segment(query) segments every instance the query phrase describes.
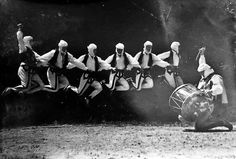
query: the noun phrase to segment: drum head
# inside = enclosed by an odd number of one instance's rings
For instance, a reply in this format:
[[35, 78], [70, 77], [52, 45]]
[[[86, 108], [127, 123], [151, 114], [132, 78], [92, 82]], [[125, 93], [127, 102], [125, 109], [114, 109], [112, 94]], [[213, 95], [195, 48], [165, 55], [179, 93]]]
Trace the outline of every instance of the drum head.
[[201, 95], [197, 92], [194, 94], [185, 101], [182, 106], [181, 113], [182, 117], [186, 120], [190, 122], [192, 122], [196, 121], [197, 117], [201, 115], [201, 114], [206, 112], [207, 111], [211, 112], [211, 114], [214, 108], [214, 105], [210, 102], [208, 98], [205, 97], [207, 96]]
[[180, 114], [181, 112], [182, 106], [185, 100], [190, 97], [193, 93], [197, 92], [197, 88], [195, 87], [191, 84], [184, 84], [180, 86], [175, 89], [171, 95], [169, 99], [169, 107], [174, 111]]

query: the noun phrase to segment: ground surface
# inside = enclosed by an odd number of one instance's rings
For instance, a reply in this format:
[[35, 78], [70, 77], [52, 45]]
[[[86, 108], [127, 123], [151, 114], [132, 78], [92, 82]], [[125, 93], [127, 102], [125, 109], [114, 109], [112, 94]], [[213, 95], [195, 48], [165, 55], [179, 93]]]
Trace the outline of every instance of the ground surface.
[[[185, 159], [194, 158], [198, 159], [201, 158], [222, 159], [236, 159], [236, 130], [231, 132], [223, 131], [225, 128], [219, 128], [212, 132], [203, 132], [205, 133], [194, 132], [191, 127], [182, 127], [177, 124], [118, 124], [103, 124], [93, 125], [89, 124], [77, 125], [55, 125], [31, 127], [25, 127], [1, 130], [1, 149], [2, 153], [0, 157], [4, 158], [6, 154], [11, 157], [26, 158], [39, 158], [62, 159], [66, 158], [71, 159], [88, 159], [92, 158], [101, 159], [140, 158], [144, 159], [161, 158], [178, 158]], [[236, 123], [234, 123], [234, 129], [236, 129]]]

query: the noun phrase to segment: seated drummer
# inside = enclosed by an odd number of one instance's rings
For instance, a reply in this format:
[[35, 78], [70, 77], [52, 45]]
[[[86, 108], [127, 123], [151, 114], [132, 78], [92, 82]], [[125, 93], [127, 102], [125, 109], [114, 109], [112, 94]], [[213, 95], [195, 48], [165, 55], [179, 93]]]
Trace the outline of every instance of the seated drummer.
[[[197, 113], [196, 111], [195, 116], [196, 116], [195, 129], [198, 131], [206, 131], [212, 128], [219, 127], [217, 126], [222, 126], [226, 127], [231, 131], [233, 128], [232, 124], [225, 120], [220, 118], [220, 115], [215, 113], [215, 112], [223, 108], [225, 111], [228, 104], [228, 101], [222, 77], [218, 74], [216, 74], [212, 68], [207, 64], [206, 63], [205, 54], [204, 56], [205, 48], [201, 48], [200, 50], [199, 48], [199, 66], [197, 70], [200, 74], [202, 78], [200, 80], [197, 88], [201, 90], [207, 94], [207, 96], [211, 97], [213, 101], [215, 109], [214, 112], [211, 110], [201, 112]], [[179, 116], [180, 121], [184, 121], [183, 117]], [[222, 113], [221, 116], [226, 111], [220, 113]]]

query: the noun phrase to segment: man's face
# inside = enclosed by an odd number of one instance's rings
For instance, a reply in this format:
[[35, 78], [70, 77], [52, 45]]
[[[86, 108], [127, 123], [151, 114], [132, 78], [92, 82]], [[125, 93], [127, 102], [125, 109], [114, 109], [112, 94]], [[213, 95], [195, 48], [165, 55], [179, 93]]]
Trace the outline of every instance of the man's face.
[[95, 49], [93, 50], [94, 56], [96, 56], [97, 50], [98, 49]]
[[67, 51], [67, 47], [62, 47], [61, 50], [61, 51], [64, 55]]
[[180, 50], [181, 47], [179, 46], [177, 46], [175, 51], [176, 51], [177, 54], [179, 54]]
[[96, 56], [97, 50], [97, 48], [91, 48], [89, 49], [88, 50], [88, 54], [91, 56]]
[[199, 72], [202, 77], [204, 77], [204, 71], [200, 71], [202, 72]]
[[177, 49], [179, 54], [180, 51], [181, 49], [181, 46], [176, 47], [179, 49]]
[[119, 56], [121, 56], [123, 52], [123, 49], [117, 49], [117, 52]]
[[150, 45], [148, 45], [145, 47], [147, 52], [150, 53], [152, 50], [152, 46]]
[[30, 42], [29, 43], [32, 48], [34, 44], [34, 43], [33, 39], [28, 41]]

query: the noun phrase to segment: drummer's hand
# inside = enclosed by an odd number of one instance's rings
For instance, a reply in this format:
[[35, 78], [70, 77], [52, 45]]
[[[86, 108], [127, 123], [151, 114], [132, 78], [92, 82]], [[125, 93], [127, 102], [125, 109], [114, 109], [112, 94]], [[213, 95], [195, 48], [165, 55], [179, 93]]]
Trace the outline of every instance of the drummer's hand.
[[212, 90], [205, 90], [205, 92], [210, 98], [212, 95]]
[[200, 94], [202, 96], [204, 96], [206, 94], [204, 89], [200, 89], [199, 95]]
[[200, 91], [204, 93], [205, 91], [205, 89], [200, 89]]

